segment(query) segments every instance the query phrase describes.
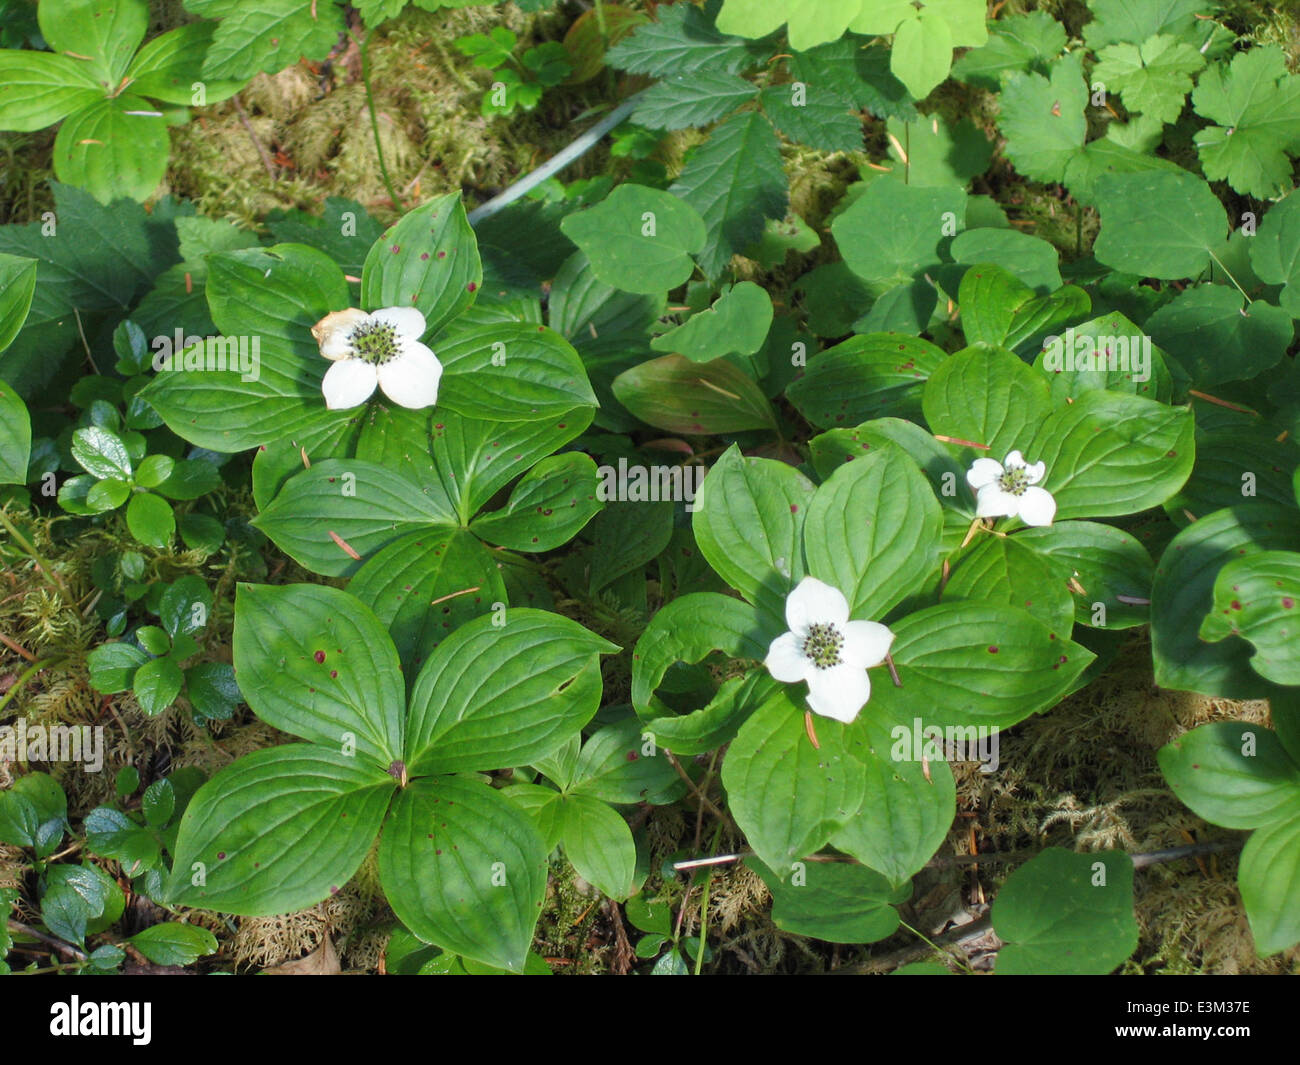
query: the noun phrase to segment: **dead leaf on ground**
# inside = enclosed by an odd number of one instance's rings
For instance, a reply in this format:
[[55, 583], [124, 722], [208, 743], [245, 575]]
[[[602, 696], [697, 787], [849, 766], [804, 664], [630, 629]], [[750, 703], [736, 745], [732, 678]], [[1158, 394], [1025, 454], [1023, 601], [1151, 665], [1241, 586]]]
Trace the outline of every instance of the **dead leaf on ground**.
[[298, 960], [263, 969], [263, 975], [337, 975], [341, 973], [341, 967], [331, 939], [327, 935], [319, 947], [312, 953]]

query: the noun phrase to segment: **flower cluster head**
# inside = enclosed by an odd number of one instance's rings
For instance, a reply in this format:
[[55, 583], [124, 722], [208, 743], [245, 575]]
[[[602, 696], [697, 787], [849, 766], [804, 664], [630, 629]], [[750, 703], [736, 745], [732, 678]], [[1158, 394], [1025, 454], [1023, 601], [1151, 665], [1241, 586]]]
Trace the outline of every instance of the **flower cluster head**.
[[392, 402], [410, 409], [430, 408], [436, 401], [443, 367], [432, 351], [420, 341], [427, 327], [423, 314], [413, 307], [388, 307], [369, 313], [353, 307], [328, 314], [311, 328], [323, 357], [333, 361], [321, 383], [328, 410], [348, 409], [366, 402], [378, 386]]
[[1056, 503], [1049, 491], [1037, 486], [1046, 474], [1045, 464], [1040, 461], [1031, 465], [1026, 463], [1020, 450], [1013, 450], [1007, 456], [1004, 464], [989, 458], [976, 458], [967, 474], [967, 480], [977, 494], [977, 517], [1019, 517], [1026, 526], [1050, 526], [1056, 511]]
[[870, 682], [866, 670], [884, 662], [895, 635], [885, 626], [872, 621], [849, 621], [849, 602], [839, 590], [813, 577], [805, 577], [786, 599], [786, 620], [791, 630], [773, 640], [764, 663], [775, 680], [787, 683], [808, 681], [808, 705], [813, 712], [846, 723], [853, 721], [870, 696]]

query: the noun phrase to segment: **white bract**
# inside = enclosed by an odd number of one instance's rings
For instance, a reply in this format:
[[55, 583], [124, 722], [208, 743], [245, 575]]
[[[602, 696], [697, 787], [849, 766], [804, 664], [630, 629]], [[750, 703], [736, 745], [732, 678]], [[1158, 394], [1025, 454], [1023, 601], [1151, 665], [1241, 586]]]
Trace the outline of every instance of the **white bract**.
[[977, 517], [1018, 517], [1028, 526], [1050, 526], [1056, 511], [1056, 501], [1046, 489], [1037, 486], [1046, 474], [1045, 464], [1041, 461], [1031, 465], [1026, 463], [1021, 452], [1012, 450], [1007, 456], [1004, 464], [989, 458], [976, 458], [967, 474], [967, 481], [977, 493]]
[[443, 367], [432, 351], [420, 341], [427, 327], [423, 314], [413, 307], [390, 307], [371, 312], [351, 308], [326, 315], [312, 329], [322, 356], [333, 361], [322, 381], [322, 390], [329, 410], [346, 409], [365, 403], [378, 386], [391, 401], [405, 408], [418, 409], [434, 406]]
[[839, 590], [813, 577], [805, 577], [786, 599], [786, 620], [791, 630], [772, 641], [764, 664], [775, 679], [787, 683], [808, 681], [808, 706], [816, 713], [846, 723], [853, 721], [870, 696], [870, 682], [866, 669], [883, 663], [895, 636], [886, 626], [872, 621], [849, 621], [849, 602]]

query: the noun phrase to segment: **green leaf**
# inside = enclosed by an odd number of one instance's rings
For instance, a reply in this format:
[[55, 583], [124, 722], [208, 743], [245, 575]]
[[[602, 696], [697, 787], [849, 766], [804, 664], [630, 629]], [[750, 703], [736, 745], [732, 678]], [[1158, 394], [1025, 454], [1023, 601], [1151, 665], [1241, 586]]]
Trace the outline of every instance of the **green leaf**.
[[125, 445], [117, 435], [106, 429], [96, 426], [92, 426], [74, 431], [71, 447], [72, 456], [88, 472], [99, 479], [112, 478], [129, 480], [133, 472], [132, 464]]
[[851, 617], [880, 619], [908, 595], [918, 590], [939, 562], [943, 511], [927, 480], [913, 460], [899, 448], [883, 443], [836, 470], [817, 490], [808, 506], [803, 538], [808, 573], [839, 589], [848, 599]]
[[[743, 252], [761, 235], [766, 219], [784, 218], [788, 207], [788, 185], [782, 165], [779, 144], [770, 123], [761, 115], [752, 111], [736, 115], [714, 129], [709, 138], [691, 152], [679, 176], [668, 191], [696, 210], [706, 226], [706, 238], [689, 250], [697, 251], [700, 268], [709, 279], [720, 277], [734, 253]], [[644, 272], [646, 263], [638, 263], [634, 270]]]
[[912, 95], [919, 100], [925, 97], [948, 76], [952, 59], [953, 36], [947, 20], [927, 6], [914, 17], [903, 21], [897, 28], [891, 53], [891, 69]]
[[1106, 975], [1123, 962], [1138, 946], [1138, 930], [1133, 911], [1133, 863], [1121, 850], [1079, 854], [1051, 847], [1015, 871], [998, 892], [992, 907], [993, 928], [1005, 944], [998, 953], [995, 973], [1002, 975]]
[[1275, 45], [1260, 45], [1236, 54], [1230, 65], [1216, 64], [1203, 73], [1192, 96], [1195, 112], [1214, 123], [1196, 134], [1195, 141], [1204, 174], [1211, 180], [1226, 180], [1236, 192], [1262, 200], [1283, 195], [1292, 188], [1290, 154], [1300, 154], [1300, 78], [1288, 73], [1286, 52]]
[[657, 748], [652, 755], [646, 755], [646, 739], [642, 724], [634, 717], [598, 730], [583, 745], [574, 762], [570, 780], [565, 785], [567, 793], [574, 796], [585, 796], [616, 804], [648, 803], [658, 805], [673, 801], [683, 794], [686, 787]]
[[233, 649], [235, 670], [250, 707], [269, 725], [350, 756], [355, 752], [367, 763], [385, 768], [402, 756], [405, 692], [396, 653], [383, 626], [370, 610], [348, 593], [324, 586], [300, 584], [283, 587], [241, 585], [237, 594]]
[[172, 873], [165, 891], [169, 903], [244, 915], [287, 914], [313, 905], [345, 886], [370, 851], [397, 784], [383, 769], [311, 744], [292, 744], [253, 752], [219, 772], [195, 793], [181, 820]]
[[708, 236], [703, 221], [693, 205], [658, 189], [629, 184], [619, 186], [597, 205], [565, 217], [560, 228], [586, 255], [596, 276], [606, 284], [628, 291], [654, 295], [684, 283], [694, 269], [690, 256], [703, 250]]
[[[1075, 600], [1076, 620], [1079, 624], [1110, 629], [1127, 628], [1146, 623], [1149, 619], [1149, 600], [1154, 573], [1154, 565], [1144, 546], [1132, 534], [1106, 524], [1078, 521], [1056, 521], [1051, 527], [1027, 528], [1017, 533], [1011, 542], [1027, 547], [1066, 567], [1085, 594]], [[1104, 608], [1099, 617], [1097, 604]]]
[[705, 71], [676, 75], [658, 82], [639, 97], [634, 116], [635, 123], [648, 129], [671, 130], [705, 126], [725, 116], [741, 104], [755, 96], [757, 90], [752, 82], [725, 71]]
[[786, 396], [799, 412], [816, 426], [827, 428], [887, 415], [919, 416], [924, 382], [948, 359], [944, 352], [928, 341], [895, 333], [875, 333], [855, 336], [816, 355], [808, 364], [804, 373], [787, 387]]
[[[925, 748], [925, 739], [919, 749], [913, 744], [913, 733], [921, 726], [905, 719], [891, 725], [873, 711], [862, 715], [849, 727], [865, 742], [854, 750], [864, 768], [865, 796], [860, 812], [831, 837], [831, 845], [863, 862], [895, 885], [903, 886], [929, 861], [946, 838], [955, 817], [955, 785], [952, 771], [945, 760], [943, 744], [931, 755]], [[966, 754], [978, 745], [976, 728], [960, 734], [968, 745]], [[996, 756], [996, 733], [992, 750]]]
[[124, 94], [97, 102], [76, 112], [63, 122], [56, 137], [53, 157], [55, 172], [61, 180], [84, 188], [103, 204], [123, 196], [138, 200], [148, 199], [165, 175], [169, 148], [166, 119], [147, 100], [131, 94]]
[[824, 151], [860, 151], [863, 145], [863, 128], [860, 118], [853, 113], [855, 106], [853, 99], [832, 89], [821, 88], [798, 82], [771, 86], [762, 91], [760, 99], [763, 110], [778, 130], [791, 141]]
[[943, 601], [976, 600], [1002, 603], [1026, 610], [1054, 632], [1070, 632], [1075, 618], [1075, 607], [1066, 584], [1069, 575], [1060, 564], [1020, 543], [1018, 538], [985, 536], [951, 558], [954, 566], [951, 577], [943, 587]]
[[361, 564], [342, 549], [335, 537], [343, 539], [363, 559], [411, 531], [422, 526], [456, 525], [457, 517], [446, 495], [421, 487], [403, 472], [359, 459], [325, 459], [290, 478], [254, 522], [282, 550], [312, 571], [330, 576], [354, 573]]
[[502, 626], [494, 616], [483, 616], [463, 625], [437, 647], [420, 672], [412, 687], [404, 759], [412, 775], [491, 769], [529, 763], [556, 749], [591, 718], [600, 703], [601, 681], [599, 657], [619, 648], [562, 616], [530, 608], [510, 608]]
[[193, 964], [199, 957], [217, 952], [218, 946], [216, 938], [208, 929], [179, 922], [165, 922], [150, 927], [126, 940], [148, 960], [158, 965], [169, 966], [185, 966]]
[[335, 439], [356, 424], [364, 410], [327, 411], [319, 384], [330, 364], [321, 357], [310, 328], [325, 314], [349, 306], [348, 286], [337, 266], [325, 254], [298, 244], [212, 254], [208, 259], [207, 296], [215, 323], [227, 338], [257, 338], [256, 380], [243, 380], [240, 373], [211, 369], [188, 369], [159, 372], [140, 394], [178, 435], [196, 445], [227, 453], [244, 450], [287, 436], [314, 451], [318, 440]]
[[170, 821], [175, 810], [175, 792], [170, 781], [164, 778], [149, 784], [140, 800], [140, 809], [144, 814], [144, 819], [155, 828], [160, 828]]
[[183, 686], [183, 675], [171, 657], [153, 658], [144, 663], [135, 671], [132, 681], [132, 688], [141, 709], [149, 716], [155, 716], [172, 705]]
[[1056, 497], [1058, 518], [1106, 517], [1138, 512], [1163, 503], [1182, 486], [1193, 468], [1195, 423], [1190, 409], [1169, 406], [1127, 393], [1094, 391], [1085, 393], [1042, 423], [1025, 454], [1047, 465], [1044, 486]]
[[[133, 93], [180, 106], [196, 106], [195, 74], [203, 64], [218, 27], [217, 23], [204, 21], [181, 25], [149, 41], [136, 55], [126, 73]], [[215, 104], [232, 96], [244, 86], [245, 76], [223, 81], [203, 80], [202, 103]]]
[[1176, 796], [1198, 816], [1226, 828], [1247, 829], [1288, 822], [1300, 815], [1300, 768], [1287, 754], [1276, 733], [1258, 726], [1234, 721], [1221, 721], [1193, 729], [1160, 749], [1157, 756], [1162, 773]]
[[137, 492], [132, 494], [126, 512], [126, 521], [131, 534], [141, 543], [164, 550], [169, 546], [176, 527], [175, 516], [171, 506], [165, 499], [151, 493]]
[[1125, 392], [1168, 403], [1173, 395], [1173, 379], [1163, 353], [1153, 345], [1146, 331], [1117, 311], [1066, 328], [1064, 336], [1056, 334], [1044, 337], [1041, 349], [1034, 363], [1035, 368], [1047, 374], [1054, 403], [1072, 401], [1087, 392], [1096, 390]]
[[1034, 181], [1059, 182], [1064, 178], [1067, 165], [1083, 147], [1087, 130], [1085, 111], [1088, 103], [1088, 86], [1083, 76], [1081, 54], [1076, 51], [1050, 63], [1049, 77], [1034, 73], [1016, 73], [1007, 78], [1001, 94], [999, 127], [1006, 140], [1005, 153], [1020, 174]]
[[1300, 318], [1300, 196], [1290, 195], [1270, 208], [1250, 246], [1250, 261], [1260, 279], [1271, 284], [1287, 285], [1279, 297], [1280, 304], [1294, 318]]
[[470, 532], [444, 525], [412, 531], [377, 552], [352, 578], [348, 591], [370, 607], [388, 630], [398, 652], [406, 677], [414, 676], [436, 646], [455, 629], [509, 599], [497, 556]]
[[1157, 34], [1167, 34], [1177, 38], [1193, 40], [1198, 20], [1197, 15], [1205, 13], [1206, 5], [1199, 0], [1091, 0], [1089, 7], [1095, 18], [1084, 27], [1084, 38], [1091, 49], [1097, 50], [1116, 42], [1140, 43]]
[[702, 435], [734, 433], [749, 429], [775, 429], [776, 421], [771, 405], [753, 378], [724, 358], [705, 363], [695, 363], [680, 355], [673, 354], [646, 361], [620, 374], [612, 383], [613, 393], [628, 411], [647, 424], [676, 433]]
[[1261, 300], [1247, 304], [1237, 291], [1224, 285], [1206, 284], [1185, 289], [1148, 318], [1145, 327], [1156, 344], [1174, 357], [1190, 376], [1192, 385], [1202, 389], [1224, 382], [1253, 379], [1281, 362], [1295, 334], [1289, 313]]
[[91, 683], [95, 690], [105, 694], [109, 694], [128, 690], [137, 669], [149, 659], [148, 655], [132, 644], [124, 642], [103, 643], [87, 655]]
[[611, 68], [658, 77], [720, 70], [733, 74], [756, 61], [743, 40], [719, 31], [702, 10], [691, 5], [668, 5], [656, 10], [657, 20], [640, 26], [606, 52], [606, 62]]
[[1206, 63], [1198, 48], [1163, 33], [1149, 38], [1139, 45], [1130, 43], [1118, 43], [1100, 49], [1092, 77], [1106, 86], [1106, 91], [1118, 91], [1127, 111], [1145, 113], [1163, 124], [1177, 121], [1192, 85], [1192, 78]]
[[979, 345], [949, 357], [932, 372], [925, 386], [922, 401], [926, 421], [933, 432], [988, 446], [987, 454], [1000, 460], [1013, 449], [1024, 450], [1027, 459], [1039, 461], [1024, 448], [1051, 412], [1049, 389], [1043, 376], [1006, 350]]
[[1262, 551], [1228, 562], [1219, 572], [1214, 583], [1214, 606], [1202, 623], [1199, 631], [1200, 639], [1212, 642], [1239, 635], [1254, 645], [1257, 650], [1249, 662], [1255, 671], [1267, 679], [1281, 685], [1300, 685], [1300, 645], [1297, 641], [1296, 609], [1300, 591], [1300, 554], [1284, 551]]
[[889, 69], [890, 53], [887, 47], [864, 47], [856, 37], [847, 36], [795, 54], [789, 60], [791, 74], [819, 95], [827, 93], [850, 100], [856, 110], [866, 110], [879, 117], [915, 122], [918, 116], [907, 91]]
[[958, 293], [963, 333], [969, 345], [986, 344], [1014, 350], [1057, 325], [1085, 314], [1091, 307], [1091, 301], [1084, 290], [1074, 286], [1065, 286], [1045, 296], [1038, 296], [1031, 287], [1007, 269], [991, 263], [974, 265], [963, 274]]
[[243, 700], [231, 666], [223, 663], [202, 663], [185, 670], [185, 690], [196, 720], [227, 720], [233, 716], [234, 711]]
[[1151, 593], [1152, 652], [1156, 683], [1162, 687], [1239, 698], [1268, 697], [1269, 688], [1249, 666], [1250, 645], [1239, 639], [1207, 644], [1199, 638], [1200, 626], [1213, 607], [1213, 586], [1219, 570], [1231, 560], [1265, 550], [1300, 550], [1300, 520], [1293, 506], [1254, 502], [1204, 515], [1175, 536], [1158, 563]]
[[967, 230], [957, 236], [950, 246], [950, 254], [956, 262], [976, 264], [992, 263], [1003, 268], [1040, 293], [1055, 293], [1062, 285], [1058, 267], [1059, 254], [1055, 246], [1040, 238], [1011, 229], [979, 228]]
[[965, 191], [959, 188], [923, 188], [892, 181], [877, 180], [868, 185], [865, 191], [832, 223], [832, 231], [846, 263], [855, 274], [867, 281], [903, 281], [941, 262], [938, 247], [945, 236], [961, 226], [965, 213]]
[[[755, 608], [736, 599], [714, 593], [690, 593], [670, 601], [656, 613], [636, 644], [633, 656], [632, 703], [656, 743], [687, 755], [716, 747], [733, 736], [739, 714], [746, 708], [742, 701], [738, 707], [735, 688], [727, 692], [725, 684], [708, 706], [693, 713], [678, 715], [656, 693], [670, 668], [679, 662], [698, 663], [716, 649], [729, 658], [762, 661], [772, 640], [785, 625], [762, 617]], [[751, 676], [761, 679], [763, 674], [756, 672]]]
[[562, 840], [566, 855], [580, 876], [610, 898], [625, 899], [635, 888], [637, 850], [631, 830], [623, 817], [602, 801], [584, 795], [567, 795], [560, 802]]
[[770, 868], [787, 870], [792, 862], [820, 849], [860, 808], [865, 795], [865, 775], [861, 764], [848, 751], [845, 726], [831, 719], [817, 718], [816, 726], [820, 747], [814, 748], [806, 734], [804, 709], [793, 702], [789, 691], [779, 690], [764, 701], [740, 729], [727, 751], [721, 774], [731, 812], [753, 850]]
[[899, 927], [900, 917], [893, 905], [905, 902], [911, 893], [910, 883], [897, 889], [882, 875], [870, 868], [839, 862], [796, 862], [794, 876], [776, 873], [755, 858], [746, 858], [746, 864], [763, 879], [773, 896], [772, 920], [780, 928], [791, 933], [833, 943], [858, 944], [876, 942], [893, 934]]
[[378, 872], [389, 903], [403, 924], [421, 938], [455, 953], [513, 971], [522, 971], [546, 891], [546, 849], [529, 816], [499, 792], [472, 779], [445, 777], [434, 780], [417, 780], [399, 793], [381, 839]]
[[786, 596], [806, 573], [801, 540], [804, 524], [814, 492], [812, 484], [794, 468], [774, 460], [744, 457], [737, 446], [733, 444], [709, 470], [697, 495], [692, 525], [700, 550], [716, 573], [775, 622], [784, 618]]
[[476, 290], [482, 285], [483, 272], [473, 231], [469, 224], [459, 193], [444, 193], [406, 214], [376, 240], [366, 257], [362, 277], [362, 304], [372, 309], [396, 306], [414, 306], [424, 314], [430, 337], [474, 302]]
[[293, 64], [301, 57], [318, 62], [325, 59], [345, 29], [342, 9], [331, 2], [314, 7], [291, 0], [266, 0], [254, 6], [235, 0], [186, 0], [186, 8], [195, 15], [220, 20], [202, 70], [202, 76], [216, 80], [243, 79], [259, 71], [273, 73]]
[[12, 343], [28, 316], [35, 288], [38, 262], [34, 259], [0, 253], [0, 353]]
[[0, 484], [26, 484], [31, 447], [31, 429], [29, 416], [26, 407], [13, 389], [4, 381], [0, 379]]
[[891, 721], [910, 721], [917, 707], [925, 707], [927, 725], [984, 725], [1005, 728], [1059, 702], [1094, 657], [1090, 651], [1052, 631], [1025, 610], [988, 601], [968, 600], [930, 606], [889, 624], [896, 637], [890, 650], [902, 687], [885, 682], [874, 683], [865, 713]]
[[1300, 889], [1300, 816], [1266, 826], [1253, 833], [1242, 851], [1238, 873], [1240, 891], [1257, 951], [1264, 957], [1288, 948], [1300, 940], [1300, 912], [1293, 903]]
[[999, 19], [989, 25], [989, 40], [985, 45], [967, 52], [953, 64], [952, 72], [955, 79], [997, 92], [1008, 76], [1018, 72], [1041, 71], [1064, 50], [1067, 38], [1065, 27], [1047, 11], [1034, 11]]
[[140, 0], [66, 0], [58, 4], [46, 4], [37, 9], [41, 32], [52, 52], [69, 53], [86, 64], [95, 79], [108, 91], [115, 91], [133, 55], [143, 40], [149, 23], [148, 5]]
[[476, 519], [471, 524], [472, 531], [486, 541], [519, 551], [538, 552], [551, 550], [570, 541], [602, 507], [598, 497], [598, 476], [595, 464], [589, 456], [578, 452], [544, 458], [515, 486], [505, 506], [501, 509]]
[[1211, 264], [1211, 253], [1221, 245], [1226, 235], [1224, 208], [1204, 181], [1192, 173], [1158, 171], [1145, 173], [1117, 173], [1101, 178], [1096, 183], [1101, 213], [1101, 232], [1093, 248], [1098, 261], [1119, 271], [1166, 279], [1197, 277]]
[[24, 132], [40, 130], [102, 99], [103, 91], [85, 65], [66, 56], [28, 50], [20, 51], [0, 50], [0, 129]]
[[697, 363], [708, 362], [730, 354], [749, 355], [759, 350], [767, 336], [773, 317], [772, 302], [766, 291], [751, 281], [725, 287], [713, 306], [693, 315], [683, 324], [654, 339], [650, 345], [653, 350], [679, 354]]

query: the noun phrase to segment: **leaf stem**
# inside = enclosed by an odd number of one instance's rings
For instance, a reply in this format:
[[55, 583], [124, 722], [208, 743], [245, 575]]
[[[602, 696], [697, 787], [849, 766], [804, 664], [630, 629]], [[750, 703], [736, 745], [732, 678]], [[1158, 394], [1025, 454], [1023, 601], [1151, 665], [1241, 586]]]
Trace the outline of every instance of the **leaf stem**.
[[368, 31], [362, 41], [358, 41], [362, 76], [377, 158], [382, 178], [394, 207], [399, 212], [403, 210], [403, 204], [395, 189], [386, 166], [380, 135], [376, 109], [371, 84], [368, 51], [369, 45], [374, 31]]
[[0, 700], [0, 711], [2, 711], [31, 677], [44, 669], [62, 662], [66, 656], [60, 655], [55, 655], [37, 661], [28, 667], [16, 680]]
[[1242, 295], [1248, 305], [1252, 301], [1249, 295], [1244, 289], [1233, 275], [1213, 252], [1207, 251], [1214, 263], [1218, 265], [1223, 272]]

